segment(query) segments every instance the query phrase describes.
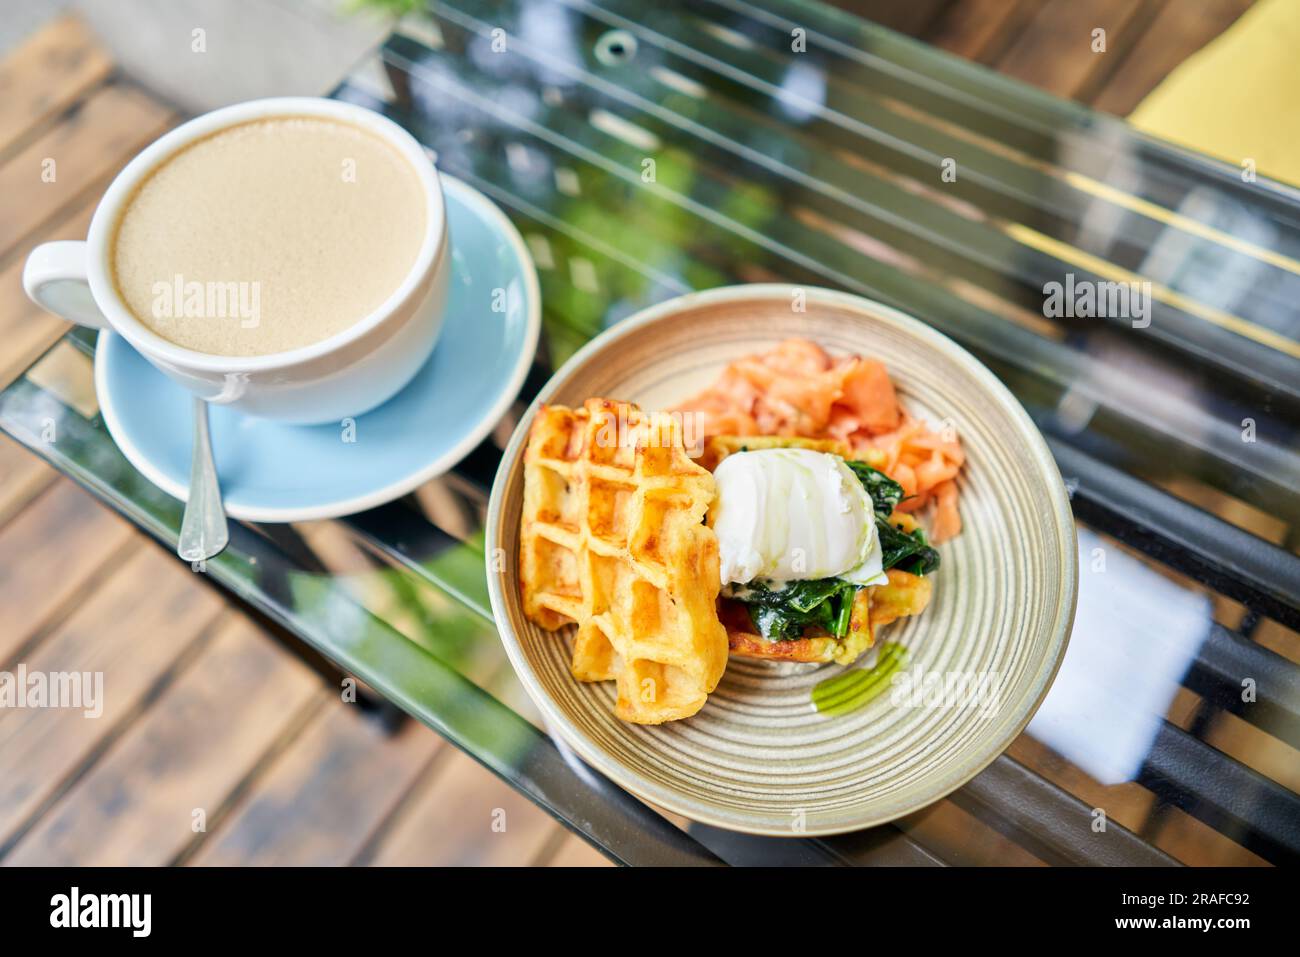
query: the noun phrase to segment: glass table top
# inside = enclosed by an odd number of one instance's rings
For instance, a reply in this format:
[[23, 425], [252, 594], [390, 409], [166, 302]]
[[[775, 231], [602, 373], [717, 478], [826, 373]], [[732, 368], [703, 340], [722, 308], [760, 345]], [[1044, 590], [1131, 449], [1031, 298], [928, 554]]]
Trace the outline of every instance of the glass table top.
[[[404, 25], [333, 94], [385, 113], [415, 133], [444, 169], [489, 195], [518, 226], [538, 267], [544, 307], [542, 347], [519, 401], [494, 434], [454, 470], [400, 501], [341, 521], [233, 527], [230, 548], [202, 571], [463, 749], [616, 860], [625, 863], [1282, 863], [1300, 856], [1300, 557], [1300, 196], [1292, 189], [1149, 139], [1126, 126], [835, 10], [792, 0], [485, 2], [453, 0]], [[1041, 712], [1006, 754], [951, 797], [886, 827], [820, 840], [738, 836], [662, 816], [587, 767], [545, 731], [507, 663], [488, 610], [480, 523], [501, 449], [531, 396], [584, 341], [641, 308], [696, 288], [782, 280], [859, 292], [917, 316], [973, 351], [1014, 391], [1048, 439], [1071, 494], [1081, 538], [1080, 608], [1068, 658]], [[0, 426], [166, 544], [176, 541], [181, 507], [127, 464], [104, 428], [91, 386], [92, 335], [74, 331], [0, 396]], [[1108, 318], [1088, 318], [1073, 292], [1134, 282], [1139, 308]]]

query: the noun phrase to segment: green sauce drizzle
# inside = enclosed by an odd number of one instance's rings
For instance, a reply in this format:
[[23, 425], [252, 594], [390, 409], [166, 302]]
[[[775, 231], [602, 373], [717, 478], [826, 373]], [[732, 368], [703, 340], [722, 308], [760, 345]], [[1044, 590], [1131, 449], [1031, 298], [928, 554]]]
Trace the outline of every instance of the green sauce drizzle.
[[882, 644], [875, 665], [869, 669], [854, 669], [822, 681], [815, 685], [811, 694], [813, 704], [819, 712], [831, 715], [843, 715], [863, 707], [890, 687], [892, 676], [907, 663], [907, 650], [902, 644], [890, 642]]

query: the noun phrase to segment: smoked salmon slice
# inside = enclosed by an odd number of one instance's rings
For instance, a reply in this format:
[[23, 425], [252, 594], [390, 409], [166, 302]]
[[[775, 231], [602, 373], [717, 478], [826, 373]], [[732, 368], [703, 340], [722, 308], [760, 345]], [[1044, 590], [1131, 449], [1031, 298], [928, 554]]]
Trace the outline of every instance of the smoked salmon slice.
[[771, 435], [842, 440], [861, 453], [874, 450], [873, 461], [883, 455], [882, 470], [901, 485], [908, 497], [899, 505], [901, 512], [927, 513], [931, 540], [941, 542], [961, 532], [957, 478], [966, 459], [958, 437], [949, 425], [938, 430], [903, 410], [886, 366], [878, 360], [859, 356], [831, 357], [818, 344], [794, 337], [765, 352], [732, 362], [711, 386], [673, 411], [702, 414], [704, 435]]

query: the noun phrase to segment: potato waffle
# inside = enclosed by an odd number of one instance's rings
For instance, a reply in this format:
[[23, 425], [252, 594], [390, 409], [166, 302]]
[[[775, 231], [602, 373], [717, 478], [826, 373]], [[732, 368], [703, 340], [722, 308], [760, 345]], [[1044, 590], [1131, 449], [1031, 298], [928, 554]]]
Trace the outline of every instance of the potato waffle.
[[824, 634], [774, 641], [763, 638], [754, 626], [748, 611], [741, 603], [724, 599], [720, 605], [720, 614], [727, 631], [730, 653], [738, 657], [803, 662], [833, 662], [848, 666], [875, 645], [879, 629], [901, 618], [919, 614], [926, 609], [932, 594], [932, 580], [895, 569], [889, 569], [887, 584], [869, 586], [859, 591], [855, 602], [848, 632], [841, 640]]
[[580, 681], [616, 681], [618, 718], [636, 723], [655, 724], [695, 715], [719, 681], [727, 662], [728, 640], [715, 608], [720, 586], [718, 539], [703, 519], [716, 494], [712, 473], [691, 461], [684, 448], [680, 421], [671, 415], [646, 413], [630, 403], [590, 398], [581, 409], [544, 405], [535, 415], [525, 456], [525, 485], [521, 532], [520, 573], [524, 611], [530, 620], [550, 631], [576, 622], [571, 671]]

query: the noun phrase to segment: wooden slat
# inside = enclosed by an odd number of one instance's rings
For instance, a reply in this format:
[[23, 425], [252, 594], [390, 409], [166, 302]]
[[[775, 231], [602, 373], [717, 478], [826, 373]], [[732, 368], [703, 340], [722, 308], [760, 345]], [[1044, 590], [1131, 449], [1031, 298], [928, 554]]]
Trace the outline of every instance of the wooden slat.
[[[449, 749], [414, 792], [363, 863], [399, 866], [438, 865], [482, 865], [521, 866], [531, 863], [553, 835], [554, 821], [533, 803], [463, 753]], [[504, 821], [504, 830], [494, 830], [494, 822]]]
[[1269, 862], [1240, 845], [1231, 837], [1177, 808], [1164, 807], [1152, 832], [1146, 836], [1189, 867], [1226, 867], [1269, 866]]
[[[14, 154], [0, 168], [0, 257], [19, 251], [25, 254], [30, 236], [45, 222], [77, 202], [90, 187], [121, 166], [173, 123], [171, 112], [138, 90], [124, 85], [109, 85], [96, 91], [58, 125]], [[54, 182], [42, 181], [43, 163], [54, 160]]]
[[[1110, 71], [1117, 67], [1123, 53], [1136, 42], [1138, 36], [1127, 36], [1125, 31], [1133, 24], [1142, 22], [1148, 4], [1131, 0], [1050, 0], [1043, 4], [1028, 26], [1011, 47], [995, 64], [999, 71], [1064, 97], [1078, 98], [1099, 71]], [[1092, 52], [1092, 30], [1102, 27], [1106, 32], [1106, 53]]]
[[[22, 290], [21, 279], [27, 251], [25, 247], [19, 255], [11, 258], [8, 264], [0, 273], [0, 387], [7, 385], [69, 328], [69, 324], [33, 303]], [[47, 223], [27, 241], [29, 246], [56, 239], [84, 239], [99, 196], [109, 183], [109, 178], [105, 177], [91, 189], [91, 195], [71, 210]]]
[[303, 708], [323, 693], [319, 678], [266, 637], [248, 619], [234, 615], [177, 680], [78, 783], [20, 841], [4, 863], [22, 865], [160, 865], [172, 861], [193, 839], [194, 812], [201, 809], [211, 821], [219, 816], [223, 803], [283, 732], [296, 725]]
[[360, 853], [368, 836], [378, 828], [426, 767], [443, 740], [420, 724], [408, 721], [397, 734], [389, 734], [380, 723], [341, 701], [329, 705], [244, 795], [228, 821], [222, 822], [186, 862], [201, 865], [274, 865], [319, 866], [348, 864]]
[[873, 21], [898, 32], [913, 36], [920, 36], [942, 13], [951, 0], [909, 0], [905, 4], [894, 0], [831, 0], [832, 4], [854, 14]]
[[991, 62], [1001, 56], [1013, 43], [1032, 17], [1037, 7], [1035, 0], [957, 0], [931, 27], [924, 37], [926, 42], [968, 59], [983, 63]]
[[83, 22], [74, 15], [65, 15], [52, 21], [25, 41], [23, 45], [0, 61], [0, 156], [57, 114], [71, 105], [87, 91], [107, 78], [112, 68], [112, 63]]
[[1300, 794], [1300, 764], [1294, 748], [1258, 727], [1231, 713], [1224, 713], [1216, 715], [1202, 736], [1204, 741], [1266, 776], [1292, 791]]
[[1251, 636], [1255, 642], [1300, 665], [1300, 635], [1271, 620], [1266, 619], [1259, 622]]
[[215, 592], [197, 581], [188, 567], [155, 548], [140, 549], [62, 625], [24, 661], [28, 672], [102, 672], [104, 699], [100, 716], [87, 718], [81, 709], [0, 709], [0, 848], [9, 844], [16, 830], [54, 797], [69, 777], [136, 715], [145, 696], [218, 616], [224, 604]]
[[949, 799], [944, 799], [898, 821], [896, 827], [945, 863], [952, 866], [979, 866], [995, 862], [1001, 866], [1041, 866], [1042, 862], [1014, 841], [1006, 837]]
[[1149, 92], [1181, 63], [1229, 27], [1252, 5], [1253, 0], [1202, 0], [1197, 3], [1174, 2], [1166, 5], [1117, 70], [1091, 100], [1095, 108], [1123, 116], [1131, 112]]
[[1128, 782], [1115, 785], [1104, 785], [1077, 767], [1065, 757], [1052, 750], [1027, 733], [1021, 733], [1008, 749], [1007, 754], [1041, 776], [1067, 791], [1092, 807], [1104, 809], [1109, 819], [1135, 832], [1140, 832], [1154, 805], [1154, 797], [1151, 792], [1134, 782]]
[[24, 447], [0, 435], [0, 529], [35, 497], [55, 481], [57, 473]]
[[144, 543], [125, 521], [113, 515], [67, 479], [60, 479], [0, 531], [0, 607], [3, 611], [4, 627], [0, 629], [0, 664], [9, 660], [38, 630], [67, 609], [66, 604], [83, 590], [88, 582], [104, 572], [106, 564], [134, 542], [137, 548]]

